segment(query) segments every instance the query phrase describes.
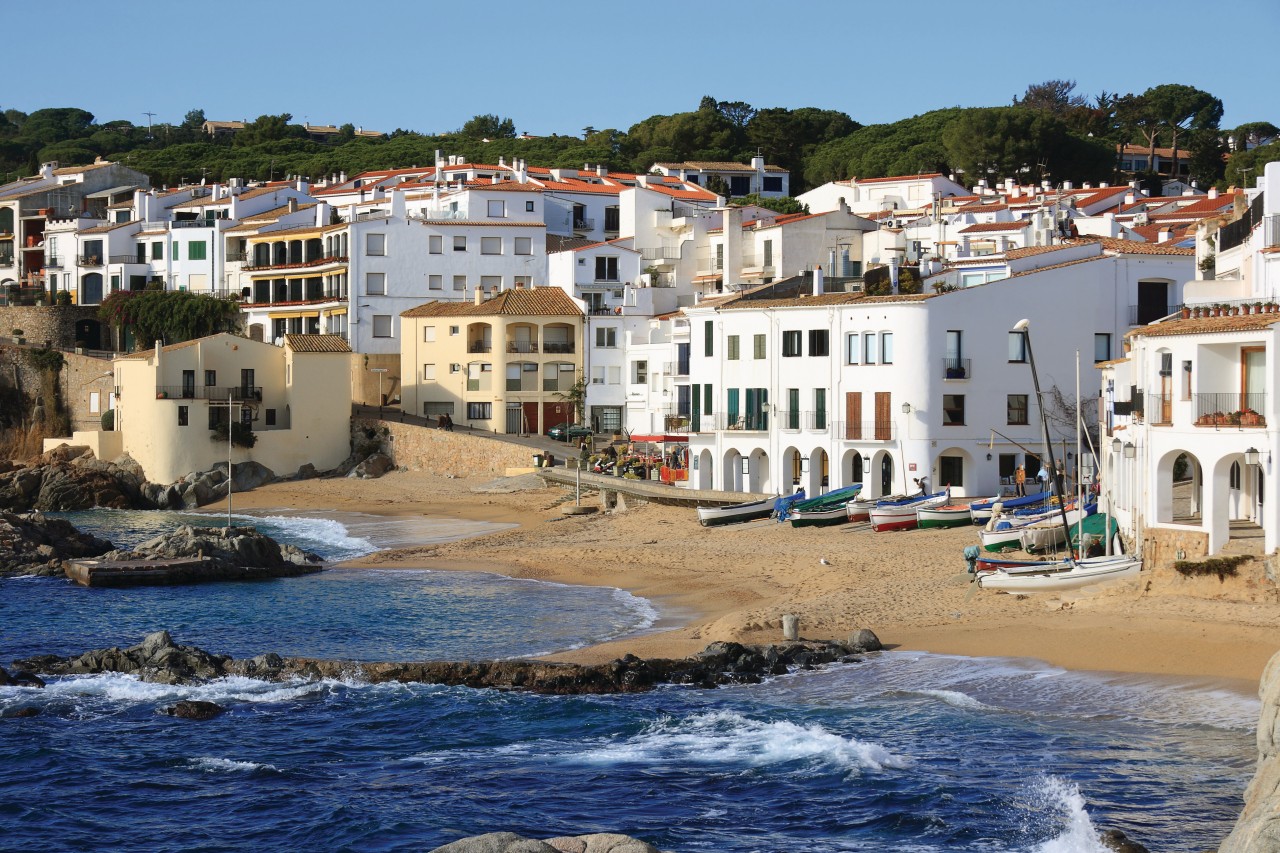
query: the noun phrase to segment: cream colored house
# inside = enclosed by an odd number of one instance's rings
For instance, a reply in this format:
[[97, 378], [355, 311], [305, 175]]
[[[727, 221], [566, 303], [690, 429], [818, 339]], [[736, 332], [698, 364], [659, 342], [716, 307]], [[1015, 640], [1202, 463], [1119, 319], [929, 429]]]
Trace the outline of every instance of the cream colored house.
[[574, 418], [571, 408], [563, 397], [583, 373], [582, 340], [585, 317], [579, 302], [557, 287], [516, 288], [492, 295], [478, 289], [473, 302], [430, 302], [403, 312], [401, 345], [402, 407], [408, 413], [435, 418], [447, 413], [455, 423], [506, 434], [537, 433]]
[[208, 470], [228, 458], [227, 442], [213, 440], [215, 426], [232, 418], [250, 426], [258, 438], [254, 447], [232, 449], [232, 462], [256, 461], [284, 476], [308, 462], [321, 470], [337, 466], [349, 453], [349, 426], [351, 414], [350, 369], [351, 350], [342, 338], [328, 335], [286, 335], [282, 347], [225, 333], [117, 358], [113, 365], [117, 392], [115, 430], [121, 434], [123, 450], [139, 463], [151, 482], [170, 483], [191, 472]]

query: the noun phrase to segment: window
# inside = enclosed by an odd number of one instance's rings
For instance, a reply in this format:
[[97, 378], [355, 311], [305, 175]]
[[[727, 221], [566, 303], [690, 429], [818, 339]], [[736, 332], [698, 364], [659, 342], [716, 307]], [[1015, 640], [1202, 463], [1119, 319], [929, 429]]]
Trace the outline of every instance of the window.
[[204, 383], [206, 387], [211, 387], [216, 386], [216, 370], [205, 370], [205, 379]]
[[648, 377], [647, 360], [639, 360], [632, 363], [633, 368], [632, 373], [632, 382], [635, 384], [646, 384]]
[[180, 405], [177, 412], [178, 426], [189, 426], [189, 407], [184, 405]]
[[373, 317], [372, 326], [373, 330], [372, 333], [374, 338], [390, 338], [392, 335], [392, 320], [391, 315], [375, 315]]
[[505, 218], [505, 202], [502, 200], [487, 200], [487, 215], [490, 217], [501, 218]]
[[1019, 331], [1013, 331], [1008, 333], [1008, 361], [1011, 363], [1027, 363], [1027, 351], [1025, 335]]
[[464, 275], [453, 275], [453, 290], [457, 292], [465, 291], [467, 286], [467, 277]]
[[1094, 337], [1094, 348], [1095, 346], [1094, 359], [1095, 363], [1110, 360], [1111, 356], [1111, 334], [1107, 333], [1096, 333]]
[[738, 335], [730, 335], [727, 339], [727, 360], [739, 360], [739, 343], [740, 339]]
[[481, 276], [481, 285], [482, 287], [491, 291], [496, 291], [500, 289], [502, 284], [502, 276]]
[[616, 339], [617, 327], [608, 326], [606, 327], [598, 327], [596, 330], [596, 348], [616, 348], [617, 344]]
[[526, 275], [517, 275], [513, 277], [513, 286], [517, 288], [532, 288], [532, 276]]
[[531, 200], [525, 202], [525, 208], [526, 212], [535, 212], [535, 203]]
[[488, 402], [469, 402], [467, 405], [467, 420], [489, 420], [491, 417], [492, 403]]
[[481, 238], [481, 254], [486, 255], [502, 255], [502, 237], [491, 237], [487, 236]]
[[964, 425], [964, 403], [965, 399], [964, 395], [943, 394], [943, 426]]
[[436, 366], [433, 364], [424, 364], [423, 366], [422, 377], [423, 381], [434, 381], [436, 378]]
[[813, 428], [824, 431], [827, 427], [827, 416], [826, 389], [814, 389], [814, 417]]
[[714, 354], [714, 334], [713, 321], [704, 321], [704, 355], [711, 358]]
[[265, 409], [265, 426], [276, 426], [277, 411], [275, 408]]
[[467, 249], [467, 238], [464, 236], [453, 236], [453, 250], [456, 252], [465, 252]]
[[758, 360], [766, 358], [766, 335], [757, 333], [754, 337], [754, 358]]
[[797, 357], [802, 355], [802, 333], [798, 330], [783, 331], [782, 338], [782, 353], [783, 357]]
[[855, 365], [859, 363], [860, 338], [859, 333], [850, 333], [846, 335], [846, 364]]
[[611, 385], [621, 385], [621, 366], [609, 366], [607, 369], [607, 382]]
[[161, 241], [155, 241], [151, 243], [151, 260], [162, 260], [164, 256], [164, 243]]
[[773, 266], [773, 240], [765, 240], [763, 244], [763, 267], [770, 268]]
[[206, 260], [206, 241], [192, 241], [188, 243], [188, 260]]
[[605, 381], [605, 368], [602, 366], [592, 366], [591, 384], [596, 385], [603, 385]]
[[881, 332], [880, 364], [893, 364], [893, 332]]
[[709, 415], [713, 414], [713, 386], [709, 384], [703, 386], [704, 396], [702, 413]]
[[430, 235], [428, 240], [429, 246], [429, 253], [434, 254], [441, 254], [443, 250], [442, 247], [442, 235]]
[[436, 331], [434, 326], [423, 326], [423, 343], [433, 343], [436, 339]]
[[731, 195], [736, 197], [747, 195], [750, 191], [750, 178], [745, 176], [730, 176], [728, 180], [730, 188]]
[[449, 371], [452, 374], [456, 374], [461, 372], [461, 365], [458, 363], [451, 363]]
[[366, 295], [386, 295], [386, 278], [385, 273], [375, 273], [371, 272], [366, 274]]
[[532, 255], [532, 240], [528, 237], [516, 237], [514, 240], [514, 254], [519, 255]]
[[783, 179], [779, 176], [765, 176], [762, 180], [762, 188], [763, 192], [783, 192]]
[[222, 415], [227, 409], [210, 406], [207, 410], [208, 416], [207, 420], [209, 429], [216, 429], [220, 423], [227, 419]]
[[1028, 424], [1028, 394], [1009, 394], [1007, 397], [1007, 424], [1012, 425], [1024, 425]]
[[460, 326], [454, 325], [449, 326], [449, 336], [457, 336], [460, 331]]
[[1182, 400], [1191, 400], [1192, 376], [1192, 361], [1182, 361]]
[[595, 258], [595, 280], [600, 281], [618, 281], [618, 258], [601, 256]]
[[443, 279], [442, 275], [433, 274], [428, 276], [428, 286], [429, 290], [443, 290]]
[[378, 233], [370, 233], [366, 235], [366, 255], [371, 256], [382, 256], [386, 254], [386, 235]]
[[829, 330], [825, 329], [814, 329], [809, 331], [809, 354], [811, 357], [818, 356], [829, 356]]
[[867, 365], [871, 365], [876, 363], [876, 337], [875, 333], [868, 332], [863, 334], [863, 363]]

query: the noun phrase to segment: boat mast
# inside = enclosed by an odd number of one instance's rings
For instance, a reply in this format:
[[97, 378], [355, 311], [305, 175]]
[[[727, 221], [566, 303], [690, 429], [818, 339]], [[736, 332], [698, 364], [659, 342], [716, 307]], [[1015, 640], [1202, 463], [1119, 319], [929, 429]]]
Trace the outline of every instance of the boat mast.
[[1058, 497], [1059, 514], [1069, 552], [1070, 528], [1065, 511], [1065, 496], [1063, 490], [1063, 480], [1058, 471], [1049, 434], [1047, 421], [1029, 334], [1029, 319], [1022, 319], [1015, 324], [1013, 331], [1021, 333], [1027, 349], [1028, 360], [1032, 374], [1035, 393], [1040, 415], [1042, 431], [1042, 439], [1049, 455], [1049, 468], [1050, 476], [1055, 484]]

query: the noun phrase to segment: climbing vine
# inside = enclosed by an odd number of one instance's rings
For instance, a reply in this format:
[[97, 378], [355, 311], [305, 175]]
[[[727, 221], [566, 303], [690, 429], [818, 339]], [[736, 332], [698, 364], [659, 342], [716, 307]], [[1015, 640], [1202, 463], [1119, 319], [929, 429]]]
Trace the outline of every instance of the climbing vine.
[[66, 361], [61, 352], [51, 349], [36, 349], [27, 351], [26, 356], [27, 362], [39, 375], [39, 404], [36, 411], [40, 414], [46, 435], [57, 436], [68, 435], [70, 431], [70, 422], [62, 396], [60, 377]]
[[117, 331], [130, 327], [139, 346], [150, 346], [156, 339], [170, 345], [222, 332], [236, 332], [239, 328], [239, 304], [234, 298], [223, 298], [183, 291], [144, 290], [140, 291], [117, 291], [104, 299], [99, 309], [99, 318]]

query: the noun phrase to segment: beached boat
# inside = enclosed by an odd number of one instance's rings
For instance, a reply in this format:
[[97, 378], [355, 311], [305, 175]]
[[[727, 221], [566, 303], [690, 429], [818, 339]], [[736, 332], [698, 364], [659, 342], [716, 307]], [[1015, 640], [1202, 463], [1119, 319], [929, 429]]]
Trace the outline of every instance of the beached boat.
[[1049, 497], [1047, 493], [1040, 493], [1013, 497], [996, 496], [971, 502], [970, 506], [973, 524], [985, 524], [993, 515], [995, 505], [1000, 504], [1004, 512], [1027, 509], [1038, 506], [1043, 505]]
[[917, 495], [896, 500], [883, 500], [870, 510], [869, 519], [873, 530], [878, 532], [890, 530], [913, 529], [918, 525], [917, 513], [918, 509], [944, 505], [949, 499], [949, 488], [930, 495]]
[[794, 504], [790, 509], [789, 519], [793, 527], [814, 526], [826, 526], [845, 523], [849, 520], [847, 513], [847, 503], [854, 500], [862, 488], [862, 484], [854, 484], [805, 501]]
[[702, 526], [713, 526], [743, 522], [751, 520], [769, 517], [774, 511], [778, 497], [774, 496], [765, 499], [723, 506], [713, 507], [697, 507], [699, 521]]
[[[1046, 510], [1018, 510], [1011, 514], [1005, 513], [988, 521], [986, 526], [979, 531], [979, 539], [984, 550], [990, 552], [1021, 548], [1021, 530], [1029, 525], [1057, 518], [1059, 512], [1056, 505]], [[1073, 505], [1068, 505], [1068, 512], [1074, 509]]]
[[[1022, 549], [1030, 553], [1050, 549], [1064, 544], [1067, 540], [1067, 536], [1064, 532], [1062, 514], [1055, 511], [1049, 514], [1048, 518], [1019, 528], [1018, 540]], [[1066, 523], [1072, 530], [1086, 518], [1094, 514], [1097, 509], [1096, 503], [1090, 503], [1079, 509], [1073, 508], [1066, 511], [1065, 516]]]
[[1012, 570], [1004, 569], [980, 573], [975, 581], [980, 588], [1019, 594], [1032, 594], [1070, 590], [1109, 580], [1121, 579], [1137, 575], [1141, 568], [1141, 559], [1128, 555], [1079, 559], [1070, 559], [1049, 563], [1050, 568], [1038, 568], [1024, 567]]
[[874, 508], [878, 501], [877, 499], [857, 499], [846, 503], [847, 514], [849, 522], [864, 522], [869, 520], [870, 509]]
[[791, 509], [795, 504], [802, 502], [806, 499], [805, 489], [801, 488], [793, 494], [777, 498], [773, 515], [776, 521], [780, 523], [788, 520]]
[[917, 526], [922, 529], [929, 528], [948, 528], [969, 525], [971, 521], [971, 511], [969, 505], [965, 504], [958, 505], [947, 504], [934, 507], [922, 507], [917, 509]]

